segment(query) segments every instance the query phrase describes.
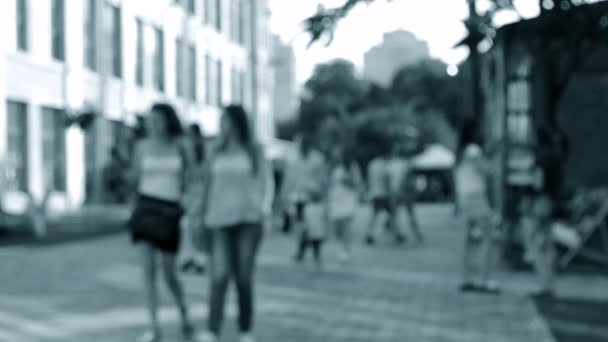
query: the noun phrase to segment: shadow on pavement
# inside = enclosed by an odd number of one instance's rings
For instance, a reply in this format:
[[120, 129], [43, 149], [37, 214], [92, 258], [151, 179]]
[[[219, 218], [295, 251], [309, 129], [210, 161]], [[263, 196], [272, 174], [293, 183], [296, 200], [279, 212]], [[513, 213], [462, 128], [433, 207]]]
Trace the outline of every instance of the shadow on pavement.
[[596, 301], [566, 298], [556, 298], [552, 300], [542, 299], [534, 299], [536, 305], [540, 314], [546, 319], [557, 342], [574, 342], [578, 341], [593, 342], [603, 342], [608, 341], [608, 301]]

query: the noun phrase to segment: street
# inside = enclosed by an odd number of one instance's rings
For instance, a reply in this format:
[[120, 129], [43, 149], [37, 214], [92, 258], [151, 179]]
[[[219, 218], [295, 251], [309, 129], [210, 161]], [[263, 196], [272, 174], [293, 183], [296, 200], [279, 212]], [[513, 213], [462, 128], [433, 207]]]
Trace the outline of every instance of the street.
[[[533, 285], [529, 275], [505, 275], [503, 270], [496, 276], [509, 280], [502, 283], [506, 292], [498, 297], [458, 292], [462, 228], [451, 215], [451, 208], [446, 206], [425, 206], [419, 210], [427, 242], [422, 247], [409, 244], [399, 247], [382, 240], [374, 247], [363, 247], [359, 232], [353, 258], [348, 265], [337, 263], [337, 247], [332, 240], [325, 247], [325, 268], [323, 274], [315, 274], [305, 265], [294, 265], [291, 259], [295, 238], [274, 232], [268, 233], [262, 247], [258, 270], [256, 332], [259, 341], [462, 341], [553, 341], [547, 324], [538, 314], [533, 303], [525, 294]], [[46, 341], [134, 341], [145, 330], [147, 320], [136, 252], [125, 233], [109, 237], [49, 247], [5, 247], [0, 250], [0, 256], [4, 261], [0, 274], [2, 291], [0, 297], [0, 341], [13, 342]], [[207, 290], [205, 277], [185, 275], [186, 288], [193, 315], [199, 328], [205, 325]], [[163, 285], [161, 318], [167, 341], [179, 341], [177, 314], [165, 289]], [[230, 292], [223, 342], [236, 340], [234, 293]], [[366, 214], [356, 224], [359, 231]]]

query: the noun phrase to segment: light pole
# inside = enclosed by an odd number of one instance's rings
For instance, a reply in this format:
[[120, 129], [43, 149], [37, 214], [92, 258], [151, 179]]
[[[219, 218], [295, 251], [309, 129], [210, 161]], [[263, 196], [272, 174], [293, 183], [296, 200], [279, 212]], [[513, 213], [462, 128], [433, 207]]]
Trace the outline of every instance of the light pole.
[[465, 22], [469, 35], [467, 40], [467, 44], [470, 52], [469, 59], [471, 71], [471, 83], [473, 111], [474, 131], [477, 135], [479, 132], [479, 122], [482, 116], [482, 111], [481, 96], [479, 87], [480, 81], [480, 57], [478, 49], [478, 45], [484, 38], [480, 28], [481, 18], [477, 13], [476, 0], [468, 0], [469, 16]]

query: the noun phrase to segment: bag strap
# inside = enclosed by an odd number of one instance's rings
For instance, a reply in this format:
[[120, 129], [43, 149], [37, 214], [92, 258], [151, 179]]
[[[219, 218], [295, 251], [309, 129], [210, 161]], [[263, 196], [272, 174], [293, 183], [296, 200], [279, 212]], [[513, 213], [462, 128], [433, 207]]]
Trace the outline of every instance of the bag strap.
[[181, 190], [183, 194], [186, 190], [187, 188], [187, 184], [189, 181], [189, 171], [191, 166], [190, 163], [189, 158], [188, 160], [186, 149], [183, 142], [182, 141], [178, 141], [178, 149], [180, 157], [182, 163], [181, 180]]

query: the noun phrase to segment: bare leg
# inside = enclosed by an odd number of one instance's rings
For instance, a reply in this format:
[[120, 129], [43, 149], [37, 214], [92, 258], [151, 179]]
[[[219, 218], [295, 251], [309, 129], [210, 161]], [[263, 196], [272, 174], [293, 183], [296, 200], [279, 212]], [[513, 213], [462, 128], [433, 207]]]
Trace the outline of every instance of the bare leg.
[[419, 225], [418, 220], [415, 213], [414, 203], [410, 202], [408, 202], [405, 206], [407, 212], [411, 230], [412, 230], [418, 241], [419, 242], [423, 242], [424, 238]]
[[143, 271], [143, 280], [147, 301], [147, 309], [152, 336], [147, 340], [154, 341], [160, 337], [160, 328], [158, 320], [158, 292], [156, 279], [157, 275], [156, 253], [153, 247], [146, 243], [142, 243], [140, 248]]
[[380, 215], [381, 211], [375, 204], [372, 209], [372, 215], [367, 227], [366, 242], [369, 245], [373, 244], [375, 239], [375, 231], [376, 229], [378, 216]]
[[181, 283], [177, 275], [175, 257], [174, 255], [165, 253], [162, 257], [162, 261], [166, 284], [172, 295], [179, 310], [182, 323], [182, 332], [187, 337], [192, 336], [193, 330], [184, 296], [184, 291]]

